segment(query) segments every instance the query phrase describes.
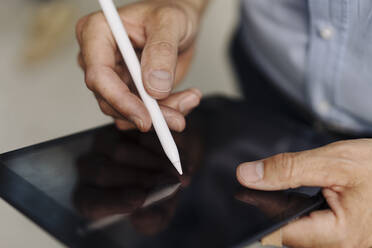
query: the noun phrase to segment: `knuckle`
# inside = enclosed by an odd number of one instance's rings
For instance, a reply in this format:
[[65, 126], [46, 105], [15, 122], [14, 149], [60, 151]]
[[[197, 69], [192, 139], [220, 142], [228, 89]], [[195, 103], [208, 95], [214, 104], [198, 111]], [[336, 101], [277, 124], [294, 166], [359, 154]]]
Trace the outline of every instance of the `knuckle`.
[[184, 17], [186, 14], [185, 10], [180, 6], [174, 3], [172, 3], [170, 4], [164, 5], [159, 7], [154, 10], [154, 14], [158, 19], [166, 21], [174, 21], [180, 18], [180, 17]]
[[151, 42], [148, 46], [152, 51], [156, 51], [157, 53], [166, 57], [168, 57], [172, 55], [177, 51], [177, 47], [175, 45], [168, 41], [162, 40], [164, 41], [157, 41]]
[[77, 57], [77, 61], [80, 68], [84, 71], [85, 67], [85, 62], [81, 52], [80, 51]]
[[328, 146], [330, 149], [332, 154], [345, 159], [352, 159], [356, 157], [363, 158], [372, 158], [371, 154], [372, 148], [372, 143], [370, 139], [357, 139], [355, 140], [341, 141], [333, 143]]
[[103, 83], [108, 81], [112, 77], [112, 73], [110, 68], [104, 66], [98, 65], [93, 65], [95, 66], [90, 66], [86, 69], [85, 76], [85, 81], [88, 88], [89, 89], [95, 92], [96, 91], [100, 91], [101, 95], [105, 95], [106, 91], [111, 91], [110, 87], [106, 87]]
[[95, 13], [94, 13], [86, 17], [87, 18], [86, 23], [88, 26], [92, 26], [99, 25], [103, 23], [105, 23], [105, 19], [103, 13], [101, 12], [97, 12]]
[[90, 67], [92, 68], [87, 69], [85, 73], [85, 81], [86, 85], [89, 90], [94, 91], [96, 87], [95, 86], [98, 81], [100, 76], [100, 72], [99, 68], [94, 67]]
[[81, 18], [77, 21], [75, 28], [77, 36], [79, 36], [80, 32], [81, 33], [84, 26], [87, 21], [88, 17], [89, 16], [85, 16]]
[[334, 166], [335, 170], [338, 170], [339, 176], [339, 181], [341, 185], [345, 185], [352, 184], [357, 181], [355, 179], [357, 172], [356, 167], [353, 161], [347, 160], [338, 160], [340, 161], [335, 160], [334, 163], [333, 168]]
[[337, 183], [342, 186], [353, 187], [365, 183], [368, 179], [367, 175], [369, 174], [369, 163], [372, 159], [372, 146], [370, 146], [370, 141], [363, 139], [357, 139], [355, 140], [341, 141], [333, 143], [327, 146], [328, 150], [328, 154], [334, 158], [329, 162], [329, 166], [337, 173]]
[[298, 186], [295, 182], [296, 177], [295, 176], [297, 172], [294, 170], [296, 170], [295, 163], [295, 154], [293, 153], [282, 153], [277, 155], [276, 155], [272, 158], [272, 162], [273, 162], [276, 168], [275, 168], [278, 173], [279, 180], [285, 182], [289, 182], [291, 183], [290, 187], [293, 188], [299, 187]]
[[103, 113], [108, 116], [111, 116], [112, 114], [111, 107], [107, 105], [107, 104], [102, 101], [98, 101], [100, 102], [98, 103], [100, 108], [102, 112]]
[[78, 23], [76, 27], [76, 28], [80, 30], [79, 35], [82, 40], [89, 34], [94, 34], [105, 28], [106, 22], [105, 18], [102, 12], [97, 12], [82, 18]]
[[106, 87], [99, 87], [98, 88], [99, 84], [100, 84], [106, 81], [107, 81], [107, 79], [111, 77], [111, 73], [109, 68], [108, 68], [104, 66], [96, 65], [94, 66], [90, 66], [86, 69], [85, 76], [85, 81], [88, 88], [89, 89], [93, 91], [99, 91], [100, 88], [101, 88], [102, 91], [102, 88], [106, 89]]
[[333, 151], [337, 157], [341, 157], [346, 159], [348, 158], [352, 158], [355, 151], [354, 146], [355, 145], [350, 145], [350, 142], [342, 141], [341, 141], [331, 144], [331, 149], [332, 147]]

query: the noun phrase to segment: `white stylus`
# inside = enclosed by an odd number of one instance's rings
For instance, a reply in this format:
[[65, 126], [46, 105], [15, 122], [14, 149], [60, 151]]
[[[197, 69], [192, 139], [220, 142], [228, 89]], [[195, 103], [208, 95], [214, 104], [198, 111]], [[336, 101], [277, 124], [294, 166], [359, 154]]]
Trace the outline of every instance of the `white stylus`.
[[156, 132], [164, 151], [178, 172], [182, 175], [182, 169], [178, 150], [168, 126], [156, 100], [149, 96], [144, 88], [142, 78], [141, 65], [122, 22], [115, 6], [112, 0], [99, 0], [102, 9], [115, 39], [134, 82], [138, 92], [144, 103], [151, 117], [153, 126]]

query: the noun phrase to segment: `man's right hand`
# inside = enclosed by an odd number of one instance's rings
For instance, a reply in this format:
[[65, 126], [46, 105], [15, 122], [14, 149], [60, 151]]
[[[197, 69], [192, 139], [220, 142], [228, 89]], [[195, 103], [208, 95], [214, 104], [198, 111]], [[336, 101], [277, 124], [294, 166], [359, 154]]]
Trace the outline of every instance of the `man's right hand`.
[[[200, 1], [186, 0], [152, 0], [131, 4], [119, 9], [119, 13], [135, 48], [141, 58], [143, 81], [145, 88], [150, 95], [158, 100], [163, 113], [170, 128], [176, 131], [182, 131], [185, 127], [185, 115], [198, 105], [202, 96], [200, 91], [195, 88], [172, 94], [172, 89], [185, 75], [192, 59], [195, 48], [195, 38], [197, 33], [202, 11], [207, 0]], [[82, 18], [76, 26], [76, 34], [80, 46], [79, 63], [85, 74], [86, 85], [95, 95], [103, 113], [113, 117], [118, 128], [123, 130], [137, 128], [144, 132], [150, 130], [152, 124], [150, 116], [138, 95], [106, 20], [101, 11]]]

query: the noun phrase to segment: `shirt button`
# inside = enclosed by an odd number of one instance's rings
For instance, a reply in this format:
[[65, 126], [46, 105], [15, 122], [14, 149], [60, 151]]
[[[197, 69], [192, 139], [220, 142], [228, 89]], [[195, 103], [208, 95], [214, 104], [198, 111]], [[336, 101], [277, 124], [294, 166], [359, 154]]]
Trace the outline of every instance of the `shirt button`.
[[329, 40], [332, 39], [333, 35], [334, 35], [334, 31], [332, 27], [328, 26], [327, 27], [323, 27], [319, 29], [319, 33], [320, 37], [321, 37], [325, 40]]
[[330, 107], [329, 103], [325, 101], [321, 101], [318, 106], [318, 109], [320, 113], [324, 115], [325, 114], [326, 114], [330, 111]]

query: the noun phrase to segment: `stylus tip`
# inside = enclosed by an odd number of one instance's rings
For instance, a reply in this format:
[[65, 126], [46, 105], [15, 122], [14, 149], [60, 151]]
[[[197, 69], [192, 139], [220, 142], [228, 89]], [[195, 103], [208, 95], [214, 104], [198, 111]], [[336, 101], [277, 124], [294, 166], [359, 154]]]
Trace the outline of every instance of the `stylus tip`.
[[173, 164], [176, 169], [181, 176], [183, 173], [181, 163], [180, 161], [175, 161], [177, 162], [173, 162]]

